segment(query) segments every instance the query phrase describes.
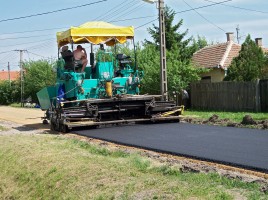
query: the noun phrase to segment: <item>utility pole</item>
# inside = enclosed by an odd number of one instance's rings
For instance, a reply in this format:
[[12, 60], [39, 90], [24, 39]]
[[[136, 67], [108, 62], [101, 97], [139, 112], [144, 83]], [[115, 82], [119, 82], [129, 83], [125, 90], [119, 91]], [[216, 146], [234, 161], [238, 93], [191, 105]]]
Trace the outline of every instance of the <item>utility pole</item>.
[[11, 88], [11, 82], [10, 69], [10, 63], [8, 61], [8, 67], [7, 65], [8, 70], [8, 74], [9, 84]]
[[240, 42], [240, 38], [239, 33], [240, 29], [238, 24], [236, 28], [237, 35], [237, 39], [238, 45]]
[[25, 52], [28, 50], [14, 50], [20, 52], [20, 73], [21, 89], [21, 107], [24, 107], [24, 76], [23, 61], [23, 52]]
[[162, 101], [166, 101], [168, 100], [167, 85], [167, 76], [166, 57], [166, 49], [165, 30], [165, 21], [164, 4], [164, 0], [158, 0], [159, 6], [158, 4], [159, 12], [159, 22], [160, 40], [160, 64], [161, 70], [160, 81], [160, 89], [162, 97], [161, 98]]
[[168, 101], [167, 81], [167, 75], [166, 56], [166, 49], [165, 30], [165, 21], [164, 4], [164, 0], [142, 0], [144, 1], [152, 4], [158, 2], [159, 16], [159, 28], [160, 46], [160, 84], [161, 100], [164, 101]]

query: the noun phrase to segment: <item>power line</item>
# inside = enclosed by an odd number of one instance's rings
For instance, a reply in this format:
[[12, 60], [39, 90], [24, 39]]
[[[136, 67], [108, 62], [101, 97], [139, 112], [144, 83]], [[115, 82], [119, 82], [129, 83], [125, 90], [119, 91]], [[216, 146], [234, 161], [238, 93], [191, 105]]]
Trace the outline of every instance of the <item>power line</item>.
[[[11, 34], [21, 34], [35, 32], [40, 32], [49, 30], [53, 30], [69, 28], [70, 27], [54, 27], [56, 28], [39, 29], [38, 29], [27, 31], [14, 32], [4, 33], [0, 34], [0, 35]], [[211, 4], [203, 6], [198, 7], [191, 9], [186, 10], [177, 12], [175, 14], [183, 13], [185, 12], [192, 11], [194, 9], [199, 9], [208, 7], [213, 6], [219, 4], [225, 5], [223, 3], [231, 1], [232, 0], [225, 0], [227, 1], [217, 2], [210, 1], [208, 2], [213, 2], [213, 4]], [[115, 20], [117, 19], [109, 21], [111, 22], [120, 22], [133, 20], [144, 19], [148, 18], [157, 17], [157, 15], [150, 15], [146, 16], [137, 17]], [[145, 24], [140, 26], [141, 27], [146, 25], [157, 20], [158, 19], [153, 19], [155, 20], [149, 21], [149, 22]], [[136, 27], [137, 30], [140, 27]], [[93, 21], [97, 19], [96, 17]], [[224, 6], [228, 6], [230, 5], [226, 5]], [[110, 11], [106, 12], [109, 13], [109, 12]], [[207, 1], [209, 0], [204, 0]], [[128, 1], [123, 1], [126, 2]], [[105, 15], [104, 16], [105, 18]]]
[[[200, 9], [213, 6], [224, 3], [231, 1], [233, 0], [226, 0], [224, 1], [218, 2], [210, 4], [203, 6], [196, 7], [192, 9], [191, 9], [184, 10], [180, 11], [174, 13], [177, 14], [188, 12], [194, 10]], [[152, 20], [135, 28], [136, 29], [138, 29], [159, 19], [155, 19], [153, 20]]]
[[48, 38], [50, 39], [41, 40], [32, 42], [28, 42], [17, 44], [4, 46], [0, 46], [0, 48], [4, 48], [9, 47], [23, 45], [28, 44], [39, 43], [45, 41], [51, 40], [55, 38]]
[[151, 16], [137, 17], [124, 19], [118, 20], [112, 20], [109, 22], [116, 22], [127, 21], [131, 20], [142, 19], [156, 17], [156, 15], [149, 15]]
[[120, 10], [106, 20], [109, 20], [110, 21], [114, 19], [115, 20], [122, 16], [127, 15], [130, 13], [132, 13], [131, 10], [132, 12], [133, 8], [139, 7], [142, 2], [135, 3], [137, 2], [134, 1], [130, 3], [133, 3], [122, 10], [122, 11]]
[[111, 14], [111, 12], [116, 12], [112, 10], [118, 9], [118, 8], [123, 6], [123, 5], [128, 1], [124, 0], [123, 1], [112, 8], [103, 15], [101, 15], [99, 16], [94, 19], [93, 20], [93, 21], [101, 19], [105, 17], [106, 17], [106, 16]]
[[65, 29], [70, 27], [57, 27], [59, 28], [54, 28], [40, 29], [33, 30], [27, 31], [12, 32], [6, 33], [1, 33], [0, 35], [6, 35], [9, 34], [7, 35], [14, 34], [19, 34], [28, 33], [37, 32], [41, 32], [49, 30], [52, 30]]
[[[264, 11], [257, 10], [253, 9], [246, 8], [235, 6], [223, 4], [220, 4], [223, 6], [230, 7], [238, 9], [243, 10], [254, 12], [263, 13], [264, 14], [268, 14], [268, 12]], [[216, 2], [209, 0], [203, 0], [205, 1], [213, 3], [217, 3]]]
[[141, 2], [141, 3], [137, 5], [138, 6], [131, 8], [133, 9], [129, 9], [132, 7], [130, 7], [124, 11], [125, 12], [120, 13], [120, 15], [113, 19], [116, 20], [125, 15], [128, 13], [134, 13], [135, 9], [137, 12], [138, 8], [144, 7], [143, 6], [146, 4], [144, 3]]
[[[71, 27], [60, 27], [58, 28], [53, 28], [43, 29], [39, 29], [28, 31], [13, 32], [5, 33], [0, 34], [0, 35], [13, 34], [22, 34], [26, 33], [39, 32], [50, 30], [53, 30], [66, 29]], [[158, 15], [151, 15], [147, 16], [137, 17], [118, 20], [112, 20], [109, 22], [116, 22], [127, 21], [141, 19], [156, 17]]]
[[2, 51], [4, 52], [0, 52], [0, 54], [4, 54], [12, 51]]
[[27, 52], [33, 55], [44, 58], [50, 58], [48, 57], [47, 57], [34, 53], [27, 50]]
[[[108, 15], [103, 18], [100, 19], [104, 20], [109, 20], [113, 17], [115, 17], [119, 14], [120, 14], [125, 11], [125, 10], [131, 8], [129, 7], [135, 6], [136, 2], [134, 1], [132, 1], [128, 2], [128, 4], [122, 5], [120, 5], [122, 6], [112, 12]], [[121, 11], [122, 10], [124, 11]]]
[[49, 11], [41, 13], [33, 14], [25, 16], [18, 17], [5, 19], [1, 20], [0, 19], [0, 23], [3, 22], [16, 20], [28, 18], [39, 16], [55, 13], [64, 11], [68, 10], [75, 9], [91, 5], [107, 1], [108, 0], [100, 0], [98, 1], [97, 1], [90, 3], [77, 6], [66, 8], [56, 10], [52, 11]]
[[47, 34], [45, 35], [40, 35], [26, 36], [18, 37], [4, 38], [0, 38], [0, 40], [8, 40], [13, 39], [13, 40], [17, 39], [21, 39], [30, 38], [37, 37], [50, 36], [50, 33], [49, 35]]
[[27, 52], [31, 54], [39, 57], [46, 58], [46, 57], [32, 52], [28, 51]]
[[[39, 29], [28, 31], [14, 32], [4, 33], [0, 34], [0, 35], [13, 34], [22, 34], [26, 33], [39, 32], [50, 30], [53, 30], [66, 29], [71, 27], [60, 27], [58, 28], [53, 28], [43, 29]], [[112, 20], [109, 22], [116, 22], [127, 21], [141, 19], [156, 17], [158, 15], [149, 15], [151, 16], [147, 16], [137, 17], [118, 20]]]
[[220, 30], [224, 32], [226, 32], [226, 31], [211, 21], [205, 17], [197, 11], [189, 4], [184, 0], [181, 0], [192, 9], [193, 9], [194, 13], [195, 12], [206, 21], [214, 26]]

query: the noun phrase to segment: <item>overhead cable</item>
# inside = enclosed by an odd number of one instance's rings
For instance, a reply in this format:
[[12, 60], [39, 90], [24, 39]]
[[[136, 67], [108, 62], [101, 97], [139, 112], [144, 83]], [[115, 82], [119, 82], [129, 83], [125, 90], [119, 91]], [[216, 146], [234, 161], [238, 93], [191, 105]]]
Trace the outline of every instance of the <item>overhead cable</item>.
[[[177, 14], [188, 12], [194, 10], [200, 9], [213, 6], [224, 3], [232, 1], [233, 0], [227, 0], [223, 1], [210, 4], [203, 6], [196, 7], [191, 9], [184, 10], [176, 12], [174, 13]], [[153, 20], [152, 20], [135, 28], [136, 29], [138, 29], [157, 20], [158, 20], [158, 18]]]
[[189, 4], [184, 0], [181, 0], [192, 9], [193, 9], [194, 13], [195, 12], [206, 21], [214, 26], [220, 30], [226, 33], [226, 31], [211, 21], [205, 17], [197, 11]]
[[[237, 6], [230, 5], [224, 4], [220, 4], [223, 6], [230, 7], [242, 10], [254, 12], [266, 14], [268, 14], [268, 12], [266, 11], [262, 11], [253, 9], [245, 8]], [[203, 0], [207, 2], [215, 3], [215, 1], [207, 0]]]
[[102, 14], [92, 20], [95, 21], [101, 19], [102, 19], [108, 15], [110, 15], [113, 11], [114, 13], [114, 10], [119, 8], [123, 6], [124, 4], [128, 2], [127, 0], [123, 0], [123, 1], [116, 5], [114, 7], [109, 10], [104, 13], [106, 14]]
[[16, 20], [28, 18], [39, 16], [55, 13], [64, 11], [68, 10], [75, 9], [88, 6], [99, 3], [104, 2], [109, 0], [100, 0], [98, 1], [97, 1], [81, 5], [77, 6], [70, 7], [56, 10], [52, 11], [49, 11], [41, 13], [33, 14], [25, 16], [18, 17], [5, 19], [0, 20], [0, 23], [3, 22]]
[[[113, 19], [116, 20], [117, 20], [121, 17], [127, 14], [128, 13], [133, 13], [145, 5], [145, 3], [141, 2], [141, 3], [136, 5], [136, 6], [131, 9], [131, 7], [125, 10], [124, 12], [120, 13], [120, 15]], [[111, 22], [110, 20], [109, 22]]]

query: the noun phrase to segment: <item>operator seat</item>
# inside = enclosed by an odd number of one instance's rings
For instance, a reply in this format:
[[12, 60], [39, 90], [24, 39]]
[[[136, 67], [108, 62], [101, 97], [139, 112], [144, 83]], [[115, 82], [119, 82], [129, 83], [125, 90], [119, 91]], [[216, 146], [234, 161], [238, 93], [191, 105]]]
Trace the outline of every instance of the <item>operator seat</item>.
[[65, 62], [64, 69], [67, 70], [72, 70], [74, 65], [73, 61], [74, 59], [73, 52], [72, 52], [69, 50], [61, 52], [62, 58], [63, 58]]
[[121, 70], [124, 70], [128, 64], [132, 63], [131, 58], [130, 56], [126, 56], [125, 54], [117, 54], [116, 58], [119, 62], [119, 70], [116, 71], [116, 77], [123, 77], [123, 73], [122, 75]]

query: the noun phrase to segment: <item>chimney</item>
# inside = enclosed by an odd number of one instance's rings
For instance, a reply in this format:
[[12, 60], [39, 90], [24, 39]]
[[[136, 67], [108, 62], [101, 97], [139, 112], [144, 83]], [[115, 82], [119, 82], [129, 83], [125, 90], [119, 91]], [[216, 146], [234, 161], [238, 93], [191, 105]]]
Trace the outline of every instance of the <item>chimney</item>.
[[234, 33], [232, 32], [227, 32], [226, 34], [227, 38], [227, 42], [234, 41]]
[[260, 47], [262, 47], [262, 38], [255, 38], [255, 40], [256, 44]]

